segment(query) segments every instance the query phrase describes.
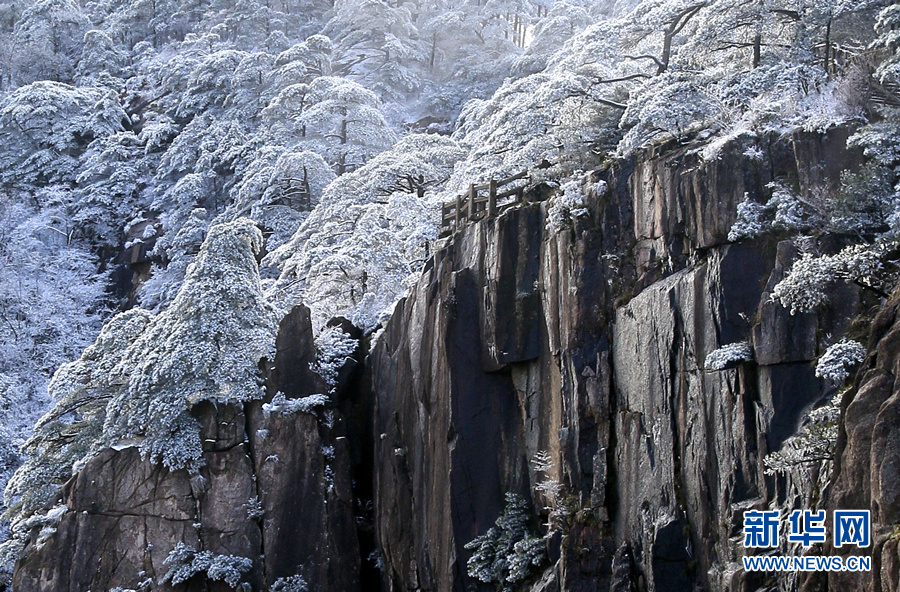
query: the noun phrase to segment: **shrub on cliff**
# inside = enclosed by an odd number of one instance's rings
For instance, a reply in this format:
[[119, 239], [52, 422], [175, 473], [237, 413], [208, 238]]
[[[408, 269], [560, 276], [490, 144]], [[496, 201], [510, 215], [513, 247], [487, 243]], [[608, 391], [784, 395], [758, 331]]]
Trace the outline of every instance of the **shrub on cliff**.
[[825, 378], [839, 384], [843, 384], [850, 375], [850, 371], [859, 365], [865, 357], [866, 349], [862, 344], [851, 340], [843, 339], [829, 347], [819, 360], [816, 367], [816, 376]]
[[860, 244], [847, 247], [834, 255], [814, 255], [806, 252], [795, 262], [787, 276], [775, 286], [772, 297], [793, 313], [813, 311], [828, 301], [829, 293], [835, 284], [843, 282], [854, 283], [881, 293], [880, 284], [886, 280], [879, 245]]
[[506, 504], [503, 511], [491, 528], [465, 545], [466, 549], [474, 551], [467, 563], [468, 575], [482, 582], [497, 584], [498, 588], [505, 591], [512, 590], [515, 583], [525, 580], [532, 575], [534, 568], [542, 564], [546, 558], [546, 544], [543, 538], [533, 535], [530, 530], [526, 500], [517, 494], [508, 491], [505, 496]]
[[163, 562], [170, 567], [159, 583], [162, 584], [169, 583], [174, 586], [187, 581], [197, 574], [204, 573], [209, 580], [218, 581], [223, 581], [232, 588], [236, 588], [240, 582], [244, 573], [252, 569], [252, 561], [247, 558], [229, 555], [215, 554], [209, 551], [197, 551], [191, 547], [179, 542]]
[[[783, 474], [797, 469], [805, 465], [813, 465], [819, 463], [828, 463], [832, 461], [837, 447], [838, 425], [840, 414], [840, 400], [843, 392], [838, 392], [829, 403], [810, 412], [805, 420], [805, 424], [796, 435], [787, 439], [780, 450], [767, 455], [764, 460], [766, 474]], [[828, 475], [831, 471], [825, 470], [822, 475]]]
[[732, 368], [743, 362], [753, 360], [753, 354], [752, 348], [748, 342], [742, 341], [723, 346], [709, 353], [706, 357], [703, 368], [707, 371], [717, 371]]

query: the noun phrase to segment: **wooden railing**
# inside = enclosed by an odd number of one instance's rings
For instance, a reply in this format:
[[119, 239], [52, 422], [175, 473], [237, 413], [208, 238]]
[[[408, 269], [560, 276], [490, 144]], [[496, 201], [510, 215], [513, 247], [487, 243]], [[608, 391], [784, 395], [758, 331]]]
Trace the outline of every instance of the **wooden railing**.
[[[445, 202], [442, 207], [441, 224], [441, 235], [445, 236], [458, 230], [466, 220], [495, 217], [502, 210], [522, 202], [526, 186], [520, 186], [504, 190], [500, 189], [518, 180], [529, 178], [529, 173], [526, 169], [521, 172], [501, 180], [491, 180], [485, 184], [480, 185], [470, 184], [468, 192], [464, 195], [457, 195], [455, 201]], [[501, 202], [511, 197], [515, 198], [505, 203]], [[486, 195], [481, 194], [486, 191]]]

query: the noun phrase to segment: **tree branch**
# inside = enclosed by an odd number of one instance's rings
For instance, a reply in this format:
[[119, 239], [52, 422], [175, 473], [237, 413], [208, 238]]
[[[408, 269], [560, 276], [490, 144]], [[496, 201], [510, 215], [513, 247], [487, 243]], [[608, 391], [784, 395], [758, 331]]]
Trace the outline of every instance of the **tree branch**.
[[646, 54], [634, 56], [628, 55], [623, 56], [623, 58], [635, 61], [639, 60], [648, 59], [653, 61], [658, 67], [663, 68], [667, 66], [658, 58], [652, 55]]

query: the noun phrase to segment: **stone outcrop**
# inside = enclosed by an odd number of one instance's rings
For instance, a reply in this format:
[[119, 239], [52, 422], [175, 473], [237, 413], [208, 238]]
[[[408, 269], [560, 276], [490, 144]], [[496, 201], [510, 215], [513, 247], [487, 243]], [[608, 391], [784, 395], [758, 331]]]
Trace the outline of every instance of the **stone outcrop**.
[[878, 314], [873, 325], [869, 345], [870, 354], [860, 372], [856, 387], [844, 396], [833, 487], [829, 500], [829, 510], [842, 509], [870, 510], [872, 520], [871, 545], [867, 550], [852, 547], [830, 548], [829, 552], [840, 555], [870, 555], [873, 561], [872, 571], [860, 573], [829, 573], [830, 590], [868, 590], [886, 592], [900, 589], [900, 551], [897, 526], [900, 522], [900, 300], [896, 295]]
[[[14, 589], [20, 592], [80, 592], [112, 589], [221, 592], [233, 588], [201, 573], [177, 585], [163, 583], [169, 554], [179, 542], [199, 551], [250, 559], [252, 567], [240, 579], [254, 590], [265, 589], [279, 579], [300, 574], [314, 590], [359, 590], [360, 561], [353, 506], [348, 443], [339, 411], [332, 409], [321, 410], [321, 414], [264, 412], [261, 401], [238, 406], [201, 403], [192, 411], [202, 427], [204, 465], [196, 476], [184, 470], [172, 471], [142, 459], [136, 447], [105, 450], [94, 458], [65, 486], [60, 502], [68, 508], [55, 526], [55, 534], [43, 540], [37, 528], [15, 571]], [[309, 365], [316, 359], [308, 310], [297, 307], [281, 324], [273, 367], [269, 371], [269, 396], [280, 391], [289, 400], [328, 390]]]

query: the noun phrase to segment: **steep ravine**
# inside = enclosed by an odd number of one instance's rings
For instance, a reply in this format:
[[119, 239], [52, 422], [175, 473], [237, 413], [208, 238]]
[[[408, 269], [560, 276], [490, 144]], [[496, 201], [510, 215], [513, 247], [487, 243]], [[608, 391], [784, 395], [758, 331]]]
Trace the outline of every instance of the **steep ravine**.
[[[62, 500], [67, 506], [54, 534], [41, 543], [38, 528], [16, 571], [15, 592], [107, 590], [228, 590], [227, 584], [198, 575], [176, 586], [158, 584], [168, 567], [162, 562], [178, 541], [213, 553], [251, 558], [253, 566], [242, 579], [252, 590], [265, 590], [279, 579], [301, 573], [312, 591], [463, 591], [496, 589], [467, 575], [468, 542], [487, 531], [503, 510], [506, 492], [526, 499], [531, 529], [543, 533], [552, 501], [536, 485], [549, 477], [562, 485], [556, 501], [568, 510], [547, 545], [547, 557], [517, 589], [548, 592], [724, 590], [751, 591], [774, 583], [740, 570], [742, 512], [802, 502], [811, 491], [803, 476], [765, 476], [762, 458], [795, 432], [806, 411], [833, 393], [813, 372], [828, 336], [844, 334], [857, 313], [874, 304], [852, 287], [834, 295], [831, 309], [793, 317], [768, 295], [799, 253], [797, 244], [773, 239], [730, 244], [726, 238], [744, 194], [761, 195], [772, 179], [784, 179], [806, 194], [838, 183], [840, 166], [854, 166], [860, 155], [845, 151], [846, 130], [754, 141], [766, 157], [739, 140], [725, 147], [717, 159], [704, 161], [688, 147], [662, 146], [593, 174], [586, 184], [590, 213], [561, 231], [547, 229], [548, 202], [535, 190], [535, 202], [466, 226], [437, 246], [422, 275], [370, 349], [344, 370], [332, 406], [309, 413], [263, 412], [262, 402], [233, 407], [200, 406], [194, 411], [204, 427], [206, 465], [198, 477], [149, 465], [133, 448], [106, 451], [92, 461], [66, 486]], [[872, 331], [870, 357], [857, 387], [845, 395], [846, 416], [829, 504], [875, 509], [877, 574], [853, 581], [861, 589], [896, 590], [900, 565], [892, 526], [898, 519], [897, 358], [896, 302], [883, 309]], [[298, 307], [283, 322], [267, 389], [296, 399], [326, 389], [308, 367], [314, 356], [307, 311]], [[707, 354], [724, 345], [751, 341], [755, 359], [718, 372], [703, 370]], [[807, 589], [847, 590], [849, 581], [837, 577], [802, 580]], [[532, 460], [545, 450], [553, 467], [538, 473]], [[247, 502], [256, 496], [262, 517], [249, 520]]]

